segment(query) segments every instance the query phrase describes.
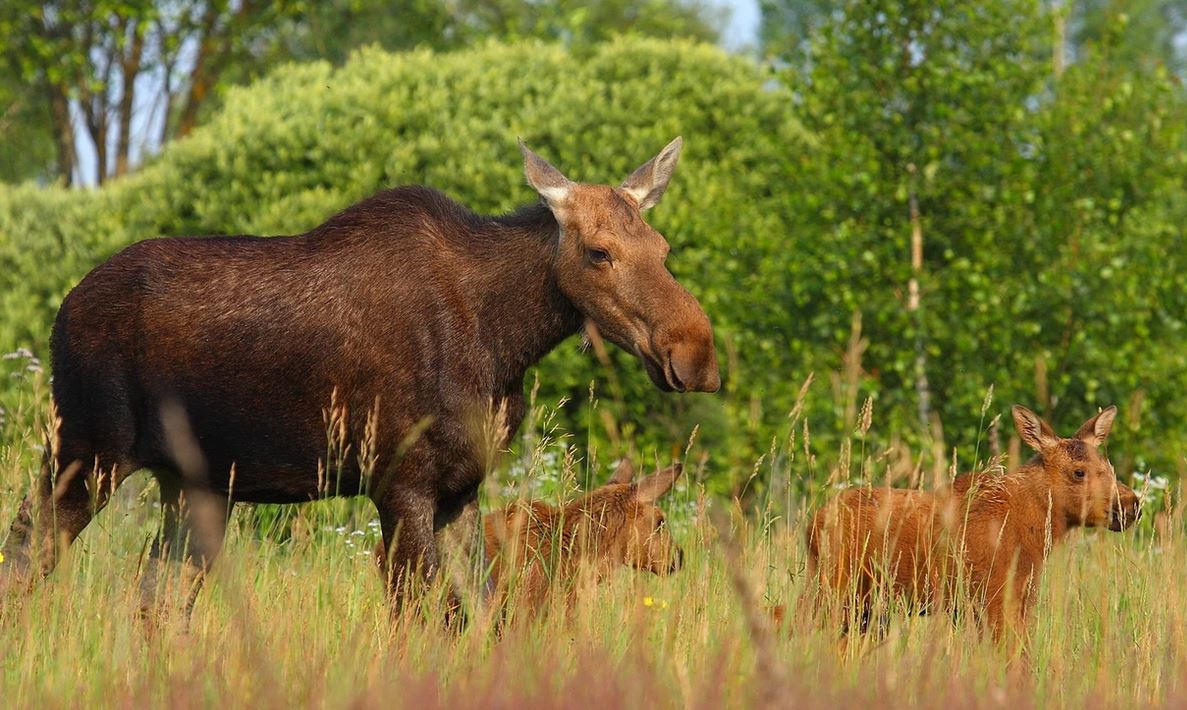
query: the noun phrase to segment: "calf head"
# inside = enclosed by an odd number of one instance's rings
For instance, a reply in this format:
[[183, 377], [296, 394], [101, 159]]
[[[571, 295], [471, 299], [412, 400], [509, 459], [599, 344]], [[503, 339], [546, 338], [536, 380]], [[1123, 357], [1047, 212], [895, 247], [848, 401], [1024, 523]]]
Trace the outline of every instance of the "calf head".
[[620, 515], [604, 516], [605, 523], [616, 527], [611, 533], [610, 542], [601, 553], [614, 556], [614, 562], [659, 575], [671, 574], [679, 570], [683, 561], [683, 552], [672, 537], [663, 512], [656, 504], [657, 500], [670, 490], [682, 472], [682, 465], [676, 464], [634, 482], [633, 470], [628, 463], [619, 466], [613, 478], [597, 492], [595, 506], [616, 510]]
[[1132, 489], [1117, 480], [1112, 464], [1100, 451], [1111, 430], [1117, 411], [1116, 406], [1110, 406], [1085, 422], [1071, 438], [1060, 438], [1048, 424], [1027, 408], [1017, 405], [1012, 409], [1015, 425], [1021, 439], [1038, 452], [1042, 474], [1049, 489], [1053, 515], [1063, 516], [1069, 526], [1105, 527], [1118, 532], [1132, 525], [1140, 515], [1140, 500]]
[[597, 333], [641, 359], [653, 383], [663, 391], [718, 391], [720, 379], [710, 323], [698, 302], [666, 269], [665, 261], [670, 248], [665, 238], [644, 221], [640, 212], [654, 206], [663, 195], [677, 163], [683, 141], [678, 137], [617, 187], [575, 183], [521, 143], [527, 179], [553, 213], [560, 227], [554, 268], [557, 285], [585, 318], [587, 332]]

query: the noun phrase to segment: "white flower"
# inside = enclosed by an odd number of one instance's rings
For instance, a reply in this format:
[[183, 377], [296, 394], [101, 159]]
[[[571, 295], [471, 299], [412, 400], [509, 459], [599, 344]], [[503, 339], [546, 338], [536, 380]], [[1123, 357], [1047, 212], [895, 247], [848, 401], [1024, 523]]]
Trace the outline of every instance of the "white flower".
[[1142, 487], [1157, 490], [1166, 490], [1169, 485], [1169, 481], [1167, 477], [1163, 476], [1159, 476], [1152, 473], [1144, 473], [1136, 472], [1132, 474], [1132, 479]]

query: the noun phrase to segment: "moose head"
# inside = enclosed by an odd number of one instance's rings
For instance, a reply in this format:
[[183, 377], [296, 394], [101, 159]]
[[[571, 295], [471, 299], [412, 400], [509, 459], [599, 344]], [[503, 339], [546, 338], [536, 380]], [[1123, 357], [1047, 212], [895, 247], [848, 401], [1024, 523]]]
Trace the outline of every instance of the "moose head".
[[678, 137], [617, 186], [575, 183], [521, 142], [527, 179], [553, 214], [560, 228], [554, 266], [557, 286], [585, 318], [586, 332], [602, 336], [642, 360], [652, 382], [663, 391], [718, 391], [720, 378], [710, 323], [696, 299], [673, 277], [664, 264], [671, 248], [665, 238], [642, 219], [642, 212], [658, 204], [672, 176], [683, 144]]

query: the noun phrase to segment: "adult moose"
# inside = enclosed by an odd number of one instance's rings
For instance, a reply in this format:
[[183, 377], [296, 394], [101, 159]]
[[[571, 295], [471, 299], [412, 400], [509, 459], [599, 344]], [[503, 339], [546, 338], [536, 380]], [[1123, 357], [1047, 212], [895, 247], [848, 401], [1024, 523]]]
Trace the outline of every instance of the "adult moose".
[[[159, 482], [165, 522], [142, 583], [142, 607], [152, 608], [158, 571], [167, 560], [180, 562], [194, 595], [222, 543], [225, 520], [234, 501], [296, 503], [334, 495], [368, 494], [378, 509], [385, 544], [396, 569], [388, 590], [397, 603], [405, 597], [413, 574], [431, 575], [439, 560], [435, 534], [464, 512], [476, 515], [476, 494], [486, 468], [477, 430], [483, 412], [503, 412], [506, 435], [517, 430], [524, 413], [523, 378], [527, 369], [584, 326], [641, 358], [653, 384], [665, 391], [717, 391], [720, 382], [710, 323], [695, 299], [664, 268], [669, 245], [639, 214], [658, 203], [671, 178], [683, 143], [679, 137], [617, 187], [575, 183], [521, 143], [526, 174], [543, 201], [502, 217], [478, 216], [431, 188], [405, 187], [379, 192], [302, 235], [267, 238], [248, 236], [154, 239], [129, 246], [87, 275], [63, 302], [52, 333], [53, 397], [61, 423], [34, 490], [21, 506], [5, 545], [0, 587], [24, 584], [46, 574], [127, 476], [147, 467]], [[353, 457], [327, 462], [327, 429], [336, 427], [354, 449], [368, 449], [373, 476]], [[204, 516], [185, 501], [206, 500]]]

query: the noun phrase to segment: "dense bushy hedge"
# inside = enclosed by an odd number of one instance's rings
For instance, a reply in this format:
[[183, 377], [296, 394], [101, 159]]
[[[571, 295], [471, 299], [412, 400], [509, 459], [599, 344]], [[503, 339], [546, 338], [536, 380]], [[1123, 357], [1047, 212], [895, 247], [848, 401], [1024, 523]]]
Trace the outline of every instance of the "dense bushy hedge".
[[[775, 202], [786, 155], [801, 151], [801, 132], [788, 116], [789, 96], [752, 63], [706, 45], [633, 40], [606, 45], [576, 56], [548, 45], [488, 46], [455, 54], [361, 52], [340, 69], [321, 62], [287, 67], [248, 89], [233, 93], [221, 115], [136, 175], [95, 193], [23, 188], [0, 191], [0, 293], [3, 299], [0, 350], [22, 346], [45, 356], [49, 323], [63, 295], [88, 269], [129, 242], [160, 234], [289, 233], [307, 230], [337, 210], [380, 189], [400, 184], [431, 184], [480, 212], [504, 212], [537, 198], [524, 181], [516, 137], [522, 138], [577, 180], [617, 183], [676, 135], [683, 135], [686, 147], [675, 181], [650, 219], [673, 242], [672, 268], [719, 318], [723, 337], [729, 336], [734, 283], [758, 254], [741, 250], [756, 234], [783, 250], [786, 230], [765, 204]], [[542, 368], [542, 403], [572, 397], [572, 427], [579, 430], [590, 381], [607, 374], [591, 354], [580, 354], [575, 341], [567, 344]], [[635, 421], [669, 420], [677, 405], [656, 397], [637, 363], [616, 353], [618, 414]], [[651, 431], [650, 443], [687, 437], [684, 421]], [[704, 397], [695, 406], [720, 413], [720, 400]]]
[[[1180, 280], [1185, 205], [1172, 168], [1185, 166], [1181, 130], [1138, 110], [1180, 100], [1158, 86], [1118, 88], [1108, 111], [1083, 112], [1072, 75], [1066, 93], [1038, 107], [1008, 106], [1009, 121], [973, 122], [967, 131], [991, 133], [959, 157], [922, 166], [928, 181], [920, 186], [928, 248], [924, 317], [917, 325], [904, 313], [903, 294], [909, 273], [907, 195], [887, 186], [902, 177], [884, 161], [877, 138], [837, 113], [860, 88], [823, 76], [791, 90], [758, 65], [703, 45], [630, 39], [574, 55], [547, 45], [489, 46], [451, 54], [361, 52], [339, 69], [320, 63], [287, 67], [232, 96], [221, 115], [136, 175], [94, 193], [20, 187], [0, 191], [0, 351], [24, 347], [45, 356], [49, 324], [63, 295], [88, 269], [129, 242], [160, 234], [298, 232], [383, 187], [409, 183], [431, 184], [479, 211], [502, 212], [535, 198], [522, 179], [516, 136], [581, 181], [617, 181], [679, 133], [687, 146], [671, 188], [649, 219], [674, 244], [670, 268], [699, 297], [716, 325], [728, 383], [723, 395], [669, 396], [654, 392], [638, 364], [616, 353], [610, 370], [569, 342], [541, 366], [541, 402], [570, 397], [565, 428], [604, 443], [603, 418], [587, 403], [590, 380], [598, 379], [599, 407], [615, 413], [625, 441], [667, 452], [699, 424], [714, 480], [724, 487], [745, 479], [753, 461], [783, 429], [800, 383], [810, 371], [818, 374], [808, 409], [817, 446], [826, 450], [845, 434], [846, 400], [876, 396], [874, 441], [928, 437], [916, 423], [912, 367], [918, 326], [948, 445], [974, 446], [986, 387], [996, 386], [995, 414], [1012, 401], [1037, 402], [1035, 360], [1046, 361], [1050, 408], [1063, 428], [1086, 417], [1091, 405], [1143, 399], [1142, 416], [1118, 434], [1127, 448], [1158, 467], [1174, 467], [1187, 436], [1185, 300]], [[855, 311], [862, 313], [868, 346], [855, 392], [835, 373], [840, 370]], [[998, 138], [1026, 134], [1025, 151]], [[2, 394], [10, 403], [21, 384], [13, 379]]]

